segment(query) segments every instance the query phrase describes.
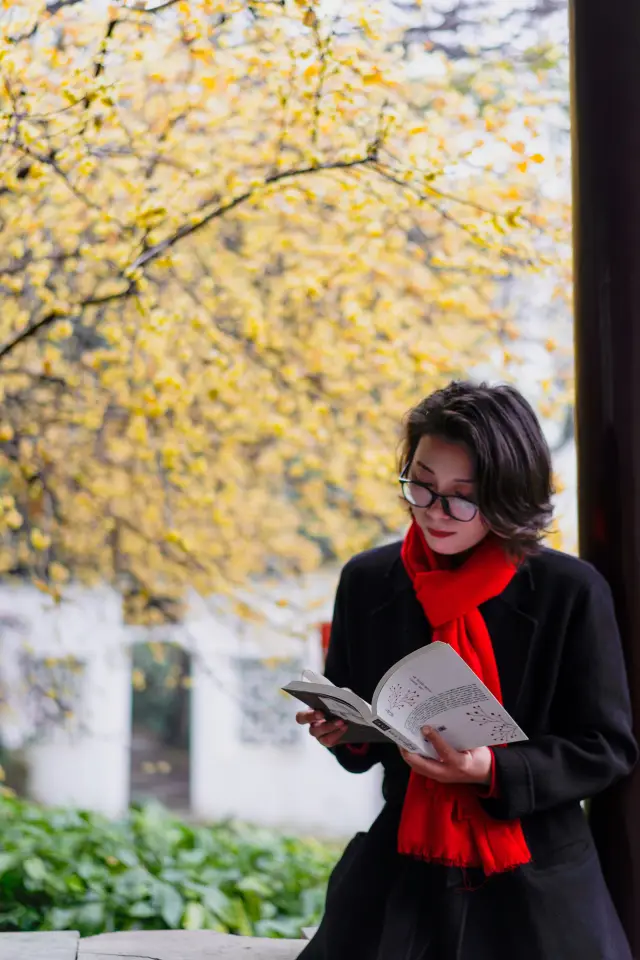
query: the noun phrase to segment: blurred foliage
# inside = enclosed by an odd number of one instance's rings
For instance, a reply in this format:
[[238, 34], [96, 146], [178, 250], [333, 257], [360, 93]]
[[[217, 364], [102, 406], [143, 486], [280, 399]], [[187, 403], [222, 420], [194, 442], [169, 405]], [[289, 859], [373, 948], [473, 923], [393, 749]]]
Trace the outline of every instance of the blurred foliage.
[[[131, 602], [128, 618], [159, 623], [188, 585], [206, 594], [231, 589], [264, 572], [285, 576], [313, 570], [327, 558], [343, 558], [397, 531], [404, 523], [393, 484], [399, 420], [415, 400], [490, 356], [516, 377], [518, 324], [501, 294], [510, 282], [544, 269], [550, 300], [570, 298], [569, 200], [544, 188], [565, 170], [566, 159], [540, 131], [564, 97], [554, 82], [562, 50], [515, 70], [507, 59], [481, 63], [429, 53], [388, 22], [382, 7], [356, 0], [335, 5], [305, 0], [183, 0], [124, 2], [0, 0], [0, 191], [3, 213], [0, 223], [0, 365], [0, 572], [34, 576], [40, 587], [58, 598], [68, 578], [115, 581]], [[569, 374], [549, 378], [549, 405], [565, 403]]]
[[0, 855], [0, 929], [6, 932], [75, 929], [84, 937], [103, 932], [142, 929], [207, 929], [243, 935], [298, 938], [303, 926], [316, 924], [323, 908], [326, 882], [341, 849], [336, 845], [286, 837], [269, 831], [228, 824], [206, 827], [176, 821], [156, 805], [132, 810], [124, 821], [111, 822], [95, 814], [43, 808], [8, 796], [0, 798], [0, 832], [3, 840]]

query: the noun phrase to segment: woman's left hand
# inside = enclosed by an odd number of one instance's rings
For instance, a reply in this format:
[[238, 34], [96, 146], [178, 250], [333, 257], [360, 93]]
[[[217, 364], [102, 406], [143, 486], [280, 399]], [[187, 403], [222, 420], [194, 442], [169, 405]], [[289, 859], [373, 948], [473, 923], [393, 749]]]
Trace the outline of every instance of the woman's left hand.
[[424, 727], [421, 732], [438, 754], [439, 759], [435, 760], [401, 749], [401, 754], [410, 767], [418, 774], [443, 783], [464, 783], [489, 786], [491, 780], [492, 760], [492, 751], [486, 746], [467, 751], [458, 751], [453, 748], [432, 728]]

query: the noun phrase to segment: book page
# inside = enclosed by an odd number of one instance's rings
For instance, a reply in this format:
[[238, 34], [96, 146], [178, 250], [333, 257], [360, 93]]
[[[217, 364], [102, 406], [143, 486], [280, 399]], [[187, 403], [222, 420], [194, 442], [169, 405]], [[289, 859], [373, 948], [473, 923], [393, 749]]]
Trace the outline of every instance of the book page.
[[335, 685], [323, 675], [317, 673], [309, 668], [302, 671], [302, 680], [305, 681], [318, 684], [322, 684], [334, 687]]
[[[347, 721], [347, 728], [338, 742], [341, 744], [386, 743], [389, 739], [378, 727], [358, 716], [358, 721]], [[333, 718], [327, 705], [323, 703], [318, 694], [311, 691], [318, 690], [318, 685], [296, 681], [299, 690], [293, 690], [283, 687], [284, 692], [294, 697], [302, 703], [309, 709], [324, 713], [329, 720]], [[322, 685], [323, 692], [327, 690], [326, 685]]]
[[374, 718], [370, 706], [349, 689], [335, 686], [326, 682], [315, 683], [303, 680], [290, 682], [282, 690], [300, 700], [312, 709], [324, 712], [329, 719], [337, 717], [347, 722], [348, 726], [347, 732], [340, 742], [362, 743], [367, 742], [391, 742], [410, 750], [419, 750], [424, 743], [420, 737], [420, 744], [414, 743], [414, 738], [410, 738], [394, 729], [388, 724], [378, 718]]
[[371, 719], [371, 711], [367, 708], [366, 713], [362, 707], [347, 701], [340, 695], [342, 691], [338, 688], [336, 688], [338, 695], [320, 695], [319, 698], [332, 716], [337, 717], [346, 721], [357, 722], [365, 722], [369, 723]]
[[427, 724], [437, 730], [451, 746], [459, 750], [465, 750], [526, 740], [526, 736], [487, 688], [461, 658], [448, 644], [435, 642], [407, 656], [389, 670], [376, 689], [373, 700], [374, 713], [413, 740], [421, 739], [421, 728]]
[[322, 682], [318, 683], [305, 680], [291, 682], [281, 689], [300, 699], [299, 694], [314, 694], [326, 708], [329, 715], [352, 722], [370, 724], [372, 717], [372, 712], [370, 706], [353, 692], [345, 688], [338, 687], [327, 682], [324, 677]]

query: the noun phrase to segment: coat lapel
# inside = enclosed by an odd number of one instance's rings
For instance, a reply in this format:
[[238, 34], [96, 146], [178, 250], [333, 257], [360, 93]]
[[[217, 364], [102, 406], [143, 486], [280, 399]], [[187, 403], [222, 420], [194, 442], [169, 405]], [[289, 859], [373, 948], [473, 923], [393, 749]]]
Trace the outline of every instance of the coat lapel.
[[397, 557], [392, 561], [385, 578], [385, 589], [378, 604], [372, 611], [372, 632], [387, 664], [383, 672], [409, 653], [429, 643], [431, 638], [431, 629], [423, 610], [415, 595], [412, 584], [399, 555], [400, 543]]
[[[480, 608], [492, 640], [501, 682], [504, 705], [512, 714], [527, 705], [521, 703], [537, 622], [527, 611], [533, 587], [530, 569], [526, 562], [502, 594], [484, 604]], [[371, 629], [384, 666], [384, 672], [405, 655], [429, 643], [431, 639], [431, 629], [423, 610], [415, 595], [412, 584], [400, 556], [400, 543], [397, 552], [386, 573], [383, 591], [371, 614]]]
[[522, 693], [526, 686], [526, 677], [531, 665], [531, 654], [538, 621], [526, 611], [530, 606], [528, 601], [533, 590], [530, 570], [526, 562], [502, 594], [484, 604], [480, 608], [492, 641], [500, 678], [504, 705], [510, 713], [517, 713], [525, 706], [522, 702]]

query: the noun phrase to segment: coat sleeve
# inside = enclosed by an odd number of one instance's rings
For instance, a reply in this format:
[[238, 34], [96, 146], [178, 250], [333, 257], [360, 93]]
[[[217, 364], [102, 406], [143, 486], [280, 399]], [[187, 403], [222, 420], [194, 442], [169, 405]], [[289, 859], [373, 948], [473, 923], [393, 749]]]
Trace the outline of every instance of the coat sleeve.
[[594, 572], [578, 594], [567, 626], [551, 711], [553, 733], [495, 750], [497, 797], [481, 800], [487, 813], [497, 819], [521, 818], [568, 802], [585, 800], [599, 793], [630, 772], [637, 760], [637, 746], [633, 735], [629, 694], [625, 667], [611, 593], [605, 581]]
[[[351, 662], [348, 632], [348, 610], [352, 595], [349, 564], [347, 564], [341, 575], [336, 595], [329, 645], [323, 674], [335, 685], [353, 689], [353, 667]], [[382, 755], [379, 744], [372, 743], [366, 745], [367, 749], [352, 751], [348, 745], [339, 745], [330, 749], [340, 764], [349, 772], [362, 773], [367, 771], [382, 759]]]

